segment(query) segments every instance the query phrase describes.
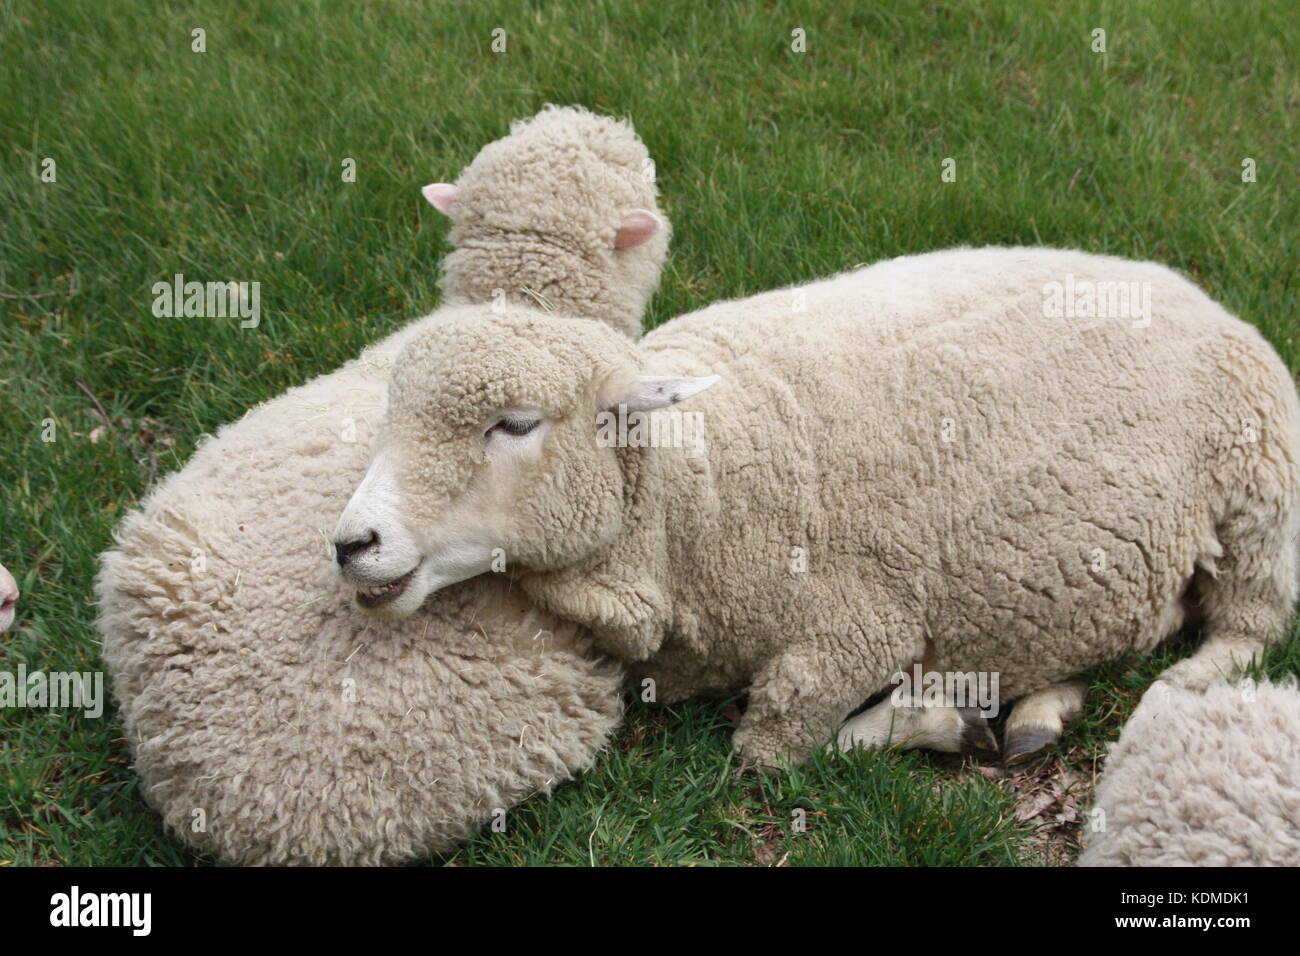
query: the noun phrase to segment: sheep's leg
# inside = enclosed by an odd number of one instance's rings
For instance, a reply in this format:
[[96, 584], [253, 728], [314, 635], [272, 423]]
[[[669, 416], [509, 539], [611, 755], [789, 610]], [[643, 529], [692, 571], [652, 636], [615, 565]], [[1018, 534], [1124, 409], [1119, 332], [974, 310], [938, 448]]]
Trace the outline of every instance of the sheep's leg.
[[843, 717], [874, 690], [886, 685], [890, 671], [874, 666], [864, 657], [846, 657], [843, 645], [828, 638], [826, 648], [814, 643], [792, 648], [763, 666], [751, 684], [748, 707], [733, 738], [733, 746], [747, 763], [776, 765], [783, 761], [801, 762], [811, 750], [831, 741]]
[[1022, 762], [1056, 744], [1060, 739], [1067, 724], [1077, 718], [1081, 712], [1086, 692], [1086, 681], [1076, 680], [1054, 684], [1029, 694], [1016, 701], [1006, 723], [1003, 749], [1004, 761], [1008, 766]]
[[834, 743], [841, 750], [897, 745], [902, 749], [925, 749], [952, 753], [965, 752], [984, 757], [997, 757], [997, 742], [987, 720], [978, 708], [923, 703], [920, 693], [925, 674], [937, 671], [937, 659], [933, 642], [926, 639], [922, 656], [914, 661], [908, 671], [896, 676], [898, 683], [886, 699], [844, 722]]
[[896, 745], [903, 749], [924, 749], [952, 753], [963, 752], [995, 757], [998, 752], [996, 740], [985, 717], [975, 708], [961, 708], [944, 705], [921, 706], [907, 702], [896, 702], [890, 697], [848, 720], [840, 728], [836, 742], [839, 749], [848, 750], [858, 747], [869, 748]]
[[1206, 639], [1195, 654], [1165, 670], [1158, 678], [1178, 687], [1200, 691], [1216, 680], [1236, 680], [1247, 666], [1285, 633], [1297, 589], [1297, 557], [1292, 529], [1298, 525], [1296, 516], [1288, 520], [1260, 522], [1243, 518], [1218, 530], [1224, 553], [1213, 573], [1197, 576]]
[[752, 686], [748, 706], [733, 737], [733, 746], [746, 764], [777, 766], [786, 762], [801, 763], [811, 750], [823, 744], [833, 736], [838, 718], [851, 706], [851, 696], [829, 703], [824, 697], [818, 700], [817, 691], [807, 694], [783, 692], [775, 687], [786, 682], [780, 676], [774, 675], [765, 682], [761, 679]]
[[1207, 629], [1208, 636], [1199, 649], [1190, 657], [1166, 669], [1158, 678], [1174, 686], [1199, 691], [1203, 690], [1216, 680], [1237, 680], [1253, 660], [1259, 660], [1269, 645], [1281, 635], [1282, 627], [1277, 615], [1255, 614], [1248, 617], [1257, 621], [1258, 630], [1253, 630], [1241, 620], [1216, 631], [1211, 624]]

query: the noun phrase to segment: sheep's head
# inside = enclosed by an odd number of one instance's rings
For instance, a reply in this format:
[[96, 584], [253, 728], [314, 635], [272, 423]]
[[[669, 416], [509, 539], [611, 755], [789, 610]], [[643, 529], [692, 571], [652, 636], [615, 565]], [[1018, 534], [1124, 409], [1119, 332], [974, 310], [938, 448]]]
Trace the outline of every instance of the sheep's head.
[[14, 577], [0, 564], [0, 632], [7, 630], [14, 620], [16, 602], [20, 595]]
[[384, 617], [403, 617], [414, 612], [432, 591], [492, 570], [550, 571], [582, 565], [607, 548], [623, 530], [624, 478], [619, 449], [599, 438], [597, 413], [624, 405], [628, 412], [663, 407], [702, 391], [718, 378], [659, 378], [640, 376], [637, 348], [601, 324], [519, 310], [496, 313], [485, 307], [448, 308], [445, 318], [409, 343], [396, 362], [390, 381], [388, 415], [366, 476], [348, 504], [334, 534], [340, 572], [356, 588], [358, 605]]
[[600, 319], [634, 337], [639, 334], [641, 313], [658, 283], [670, 236], [667, 221], [658, 208], [654, 171], [647, 151], [630, 124], [579, 109], [549, 107], [530, 119], [514, 123], [509, 136], [485, 146], [455, 184], [439, 183], [424, 187], [425, 198], [453, 221], [450, 239], [455, 249], [444, 258], [443, 290], [448, 301], [553, 305], [558, 313]]

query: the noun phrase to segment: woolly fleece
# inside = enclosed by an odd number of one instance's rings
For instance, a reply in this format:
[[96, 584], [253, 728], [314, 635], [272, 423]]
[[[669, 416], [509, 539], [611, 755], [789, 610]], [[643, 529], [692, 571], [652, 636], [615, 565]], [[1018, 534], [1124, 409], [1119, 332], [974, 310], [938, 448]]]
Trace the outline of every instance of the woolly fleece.
[[14, 620], [16, 603], [20, 595], [14, 578], [4, 566], [0, 564], [0, 632], [7, 630]]
[[1104, 812], [1104, 830], [1084, 830], [1088, 846], [1078, 861], [1080, 866], [1300, 866], [1300, 692], [1292, 685], [1233, 686], [1219, 681], [1200, 693], [1158, 682], [1149, 689], [1109, 752], [1095, 796], [1095, 807]]
[[[631, 338], [639, 337], [643, 312], [658, 284], [671, 233], [667, 218], [658, 209], [654, 168], [649, 153], [630, 124], [570, 107], [548, 107], [532, 118], [512, 124], [510, 137], [484, 147], [456, 183], [459, 198], [451, 213], [453, 251], [445, 257], [442, 287], [445, 303], [499, 301], [502, 291], [508, 303], [554, 309], [563, 314], [598, 318]], [[663, 226], [640, 246], [615, 250], [614, 239], [622, 215], [638, 207], [656, 213]]]
[[[894, 260], [817, 283], [712, 306], [662, 325], [635, 346], [597, 325], [516, 311], [482, 320], [469, 309], [423, 330], [394, 369], [388, 436], [409, 452], [412, 521], [429, 521], [482, 470], [479, 423], [501, 407], [539, 407], [554, 423], [541, 460], [513, 493], [518, 524], [505, 544], [523, 588], [550, 611], [591, 628], [601, 649], [638, 663], [637, 676], [655, 679], [659, 701], [748, 688], [750, 703], [734, 740], [744, 758], [766, 763], [803, 755], [931, 644], [938, 671], [999, 673], [1005, 702], [1129, 651], [1147, 652], [1181, 626], [1193, 599], [1201, 604], [1213, 654], [1176, 665], [1170, 679], [1204, 687], [1231, 651], [1246, 659], [1282, 631], [1296, 591], [1296, 536], [1300, 531], [1300, 406], [1288, 371], [1266, 340], [1172, 271], [1159, 265], [1047, 248], [956, 249]], [[722, 383], [660, 414], [703, 412], [708, 448], [597, 448], [589, 416], [636, 375], [705, 376], [717, 373]], [[1151, 320], [1051, 317], [1044, 303], [1051, 283], [1149, 283]]]
[[[230, 862], [250, 864], [385, 864], [451, 849], [494, 813], [565, 780], [591, 763], [621, 716], [620, 669], [592, 652], [587, 634], [539, 612], [503, 579], [484, 578], [445, 592], [404, 622], [376, 622], [355, 609], [332, 565], [328, 534], [365, 468], [374, 428], [384, 417], [388, 369], [401, 347], [437, 316], [436, 312], [367, 349], [357, 360], [252, 410], [202, 443], [185, 468], [165, 479], [121, 525], [97, 581], [103, 651], [145, 796], [180, 839]], [[624, 198], [568, 191], [556, 184], [605, 182], [606, 153], [625, 159], [645, 153], [630, 126], [576, 110], [549, 109], [488, 148], [460, 179], [463, 215], [477, 223], [493, 220], [494, 185], [522, 200], [510, 158], [544, 181], [553, 200], [590, 199], [616, 225]], [[664, 246], [619, 251], [653, 259], [626, 270], [642, 278], [616, 311], [590, 290], [614, 288], [592, 272], [610, 263], [599, 256], [557, 285], [555, 268], [574, 268], [566, 241], [547, 232], [553, 223], [596, 216], [591, 208], [554, 208], [532, 202], [537, 219], [521, 218], [495, 238], [456, 228], [475, 251], [446, 259], [444, 288], [471, 296], [478, 287], [464, 269], [489, 266], [540, 289], [572, 315], [595, 308], [625, 330], [653, 289]], [[552, 151], [566, 121], [576, 143], [589, 134], [599, 149]], [[653, 181], [641, 185], [636, 204], [652, 207]]]

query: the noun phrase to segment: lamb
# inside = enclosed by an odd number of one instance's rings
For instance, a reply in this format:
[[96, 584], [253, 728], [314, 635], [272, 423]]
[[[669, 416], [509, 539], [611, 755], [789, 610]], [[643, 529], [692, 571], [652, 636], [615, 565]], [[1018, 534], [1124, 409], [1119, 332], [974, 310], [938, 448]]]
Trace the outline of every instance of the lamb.
[[15, 580], [11, 574], [4, 566], [0, 564], [0, 633], [6, 631], [14, 622], [16, 604], [20, 594]]
[[[358, 612], [330, 569], [336, 558], [325, 533], [365, 469], [371, 434], [384, 413], [387, 372], [396, 353], [439, 315], [436, 311], [369, 348], [356, 360], [252, 410], [203, 443], [183, 470], [167, 478], [120, 526], [97, 580], [103, 650], [145, 795], [178, 837], [229, 862], [248, 864], [384, 864], [446, 851], [529, 795], [550, 789], [592, 762], [621, 717], [621, 670], [592, 651], [588, 634], [533, 607], [501, 577], [468, 582], [405, 622], [376, 622]], [[668, 238], [645, 148], [629, 125], [579, 110], [548, 108], [481, 152], [456, 183], [426, 186], [425, 197], [452, 217], [456, 249], [446, 258], [442, 286], [448, 301], [540, 302], [632, 333], [657, 282]]]
[[1247, 680], [1238, 685], [1215, 681], [1202, 693], [1158, 681], [1149, 689], [1108, 754], [1086, 833], [1087, 847], [1077, 863], [1082, 866], [1224, 866], [1247, 865], [1300, 866], [1300, 694], [1293, 679], [1285, 685]]
[[[717, 304], [671, 321], [634, 344], [595, 324], [526, 310], [455, 309], [408, 341], [392, 372], [388, 417], [369, 469], [335, 529], [337, 545], [356, 548], [344, 572], [355, 587], [400, 589], [402, 599], [374, 612], [405, 615], [428, 594], [480, 574], [501, 553], [522, 590], [550, 613], [591, 629], [598, 647], [629, 662], [663, 702], [712, 691], [748, 690], [749, 705], [733, 740], [744, 760], [768, 765], [826, 743], [849, 712], [917, 659], [930, 659], [940, 672], [1000, 678], [1000, 700], [1060, 696], [1058, 682], [1127, 651], [1149, 652], [1197, 610], [1209, 636], [1196, 655], [1171, 667], [1164, 679], [1190, 689], [1235, 673], [1281, 632], [1297, 592], [1296, 532], [1300, 532], [1300, 403], [1287, 370], [1264, 338], [1166, 267], [1077, 252], [1029, 248], [960, 249], [896, 259], [810, 285]], [[705, 452], [603, 436], [592, 415], [642, 416], [643, 434], [665, 415], [696, 414], [709, 425]], [[1115, 286], [1135, 292], [1127, 316], [1106, 305]]]

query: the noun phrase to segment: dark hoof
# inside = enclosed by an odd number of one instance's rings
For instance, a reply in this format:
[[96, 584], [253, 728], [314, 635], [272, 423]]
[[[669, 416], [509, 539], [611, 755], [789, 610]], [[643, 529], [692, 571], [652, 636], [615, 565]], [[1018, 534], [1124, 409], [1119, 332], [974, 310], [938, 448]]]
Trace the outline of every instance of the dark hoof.
[[1006, 733], [1004, 745], [1004, 764], [1009, 766], [1025, 762], [1054, 746], [1060, 740], [1060, 733], [1048, 727], [1029, 724], [1010, 729]]
[[975, 708], [959, 708], [959, 715], [962, 721], [961, 736], [962, 752], [973, 756], [995, 758], [1000, 754], [996, 738], [986, 718]]

